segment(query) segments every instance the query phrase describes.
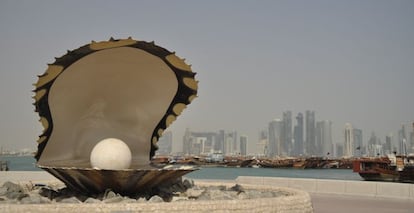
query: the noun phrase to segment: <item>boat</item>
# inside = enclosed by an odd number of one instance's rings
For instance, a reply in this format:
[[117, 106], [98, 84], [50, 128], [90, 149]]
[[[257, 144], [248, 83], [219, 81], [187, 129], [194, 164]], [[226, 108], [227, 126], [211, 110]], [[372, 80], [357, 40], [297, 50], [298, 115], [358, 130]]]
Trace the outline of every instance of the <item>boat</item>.
[[388, 181], [397, 182], [414, 183], [414, 156], [400, 155], [396, 155], [395, 153], [385, 156], [387, 157], [367, 158], [360, 158], [353, 161], [353, 172], [357, 172], [364, 180], [373, 181]]
[[298, 159], [300, 160], [295, 160], [293, 163], [293, 168], [300, 169], [305, 169], [306, 165], [306, 159]]

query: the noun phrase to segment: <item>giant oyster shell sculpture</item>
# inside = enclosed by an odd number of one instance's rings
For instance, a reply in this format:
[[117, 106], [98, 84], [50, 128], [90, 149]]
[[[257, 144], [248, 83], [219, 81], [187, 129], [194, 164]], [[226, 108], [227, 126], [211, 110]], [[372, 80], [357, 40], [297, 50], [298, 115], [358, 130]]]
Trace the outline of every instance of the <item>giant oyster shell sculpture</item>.
[[[162, 168], [154, 167], [150, 161], [157, 149], [157, 141], [164, 131], [196, 96], [198, 83], [194, 78], [195, 74], [187, 64], [173, 53], [151, 42], [139, 41], [130, 38], [117, 40], [111, 38], [109, 41], [93, 42], [67, 53], [48, 66], [46, 72], [40, 76], [35, 86], [35, 106], [44, 129], [38, 140], [38, 150], [35, 156], [38, 166], [61, 180], [70, 188], [89, 194], [100, 193], [110, 189], [122, 194], [135, 194], [181, 176], [195, 169], [190, 167], [174, 167]], [[97, 143], [108, 138], [115, 138], [122, 141], [129, 147], [132, 158], [130, 168], [114, 169], [101, 169], [92, 167], [90, 160], [91, 152]], [[112, 155], [110, 151], [103, 155]]]

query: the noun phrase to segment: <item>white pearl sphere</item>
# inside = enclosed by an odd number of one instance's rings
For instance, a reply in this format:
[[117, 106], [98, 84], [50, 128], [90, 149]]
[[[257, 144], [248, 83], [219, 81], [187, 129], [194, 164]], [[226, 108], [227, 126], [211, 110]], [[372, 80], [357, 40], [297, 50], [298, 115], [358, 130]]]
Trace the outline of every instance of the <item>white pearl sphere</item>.
[[112, 170], [116, 170], [129, 169], [131, 162], [131, 152], [127, 144], [121, 140], [114, 138], [106, 138], [97, 143], [92, 150], [90, 156], [90, 161], [93, 168], [102, 169]]

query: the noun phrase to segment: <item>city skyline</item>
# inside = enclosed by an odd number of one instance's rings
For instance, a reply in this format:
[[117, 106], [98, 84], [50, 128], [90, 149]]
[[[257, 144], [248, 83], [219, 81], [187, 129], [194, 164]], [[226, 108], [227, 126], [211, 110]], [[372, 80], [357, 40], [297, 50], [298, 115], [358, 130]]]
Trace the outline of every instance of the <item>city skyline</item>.
[[[384, 142], [391, 131], [397, 139], [402, 123], [410, 123], [414, 118], [414, 101], [412, 97], [414, 73], [414, 2], [374, 0], [360, 1], [304, 1], [220, 1], [196, 2], [185, 0], [171, 2], [153, 1], [142, 1], [104, 2], [95, 0], [87, 1], [7, 1], [0, 1], [0, 86], [1, 146], [5, 149], [36, 149], [38, 136], [44, 131], [34, 110], [32, 85], [54, 59], [93, 40], [98, 41], [131, 37], [138, 40], [152, 41], [184, 58], [191, 65], [199, 84], [198, 98], [182, 113], [167, 131], [173, 131], [173, 141], [181, 141], [187, 127], [194, 130], [213, 131], [218, 129], [235, 130], [249, 137], [249, 142], [255, 140], [260, 131], [268, 128], [268, 123], [275, 118], [283, 119], [283, 111], [292, 110], [292, 126], [294, 129], [297, 112], [302, 112], [306, 121], [306, 110], [316, 111], [316, 121], [332, 120], [332, 139], [335, 143], [342, 142], [344, 125], [348, 122], [363, 130], [364, 141], [369, 140], [372, 131]], [[182, 149], [182, 144], [176, 143], [172, 149]], [[248, 150], [256, 148], [249, 143]]]
[[[298, 112], [296, 118], [296, 123], [292, 123], [293, 115], [292, 111], [282, 111], [283, 119], [276, 118], [268, 122], [268, 128], [259, 132], [257, 138], [245, 135], [234, 129], [230, 131], [221, 129], [215, 131], [191, 130], [187, 127], [184, 139], [173, 142], [170, 135], [170, 143], [183, 143], [183, 150], [171, 150], [172, 153], [192, 154], [195, 155], [219, 152], [228, 155], [236, 155], [242, 153], [242, 137], [246, 137], [243, 146], [249, 145], [255, 149], [246, 149], [243, 155], [257, 155], [271, 157], [295, 156], [348, 157], [373, 156], [390, 154], [394, 152], [401, 153], [414, 153], [414, 120], [409, 123], [402, 125], [398, 131], [398, 137], [394, 137], [393, 134], [388, 134], [382, 139], [376, 136], [375, 132], [368, 133], [361, 129], [357, 128], [350, 123], [345, 123], [342, 132], [343, 141], [335, 142], [332, 139], [332, 120], [318, 120], [315, 111], [306, 110], [307, 117], [304, 123], [303, 112]], [[197, 148], [190, 148], [195, 145]]]

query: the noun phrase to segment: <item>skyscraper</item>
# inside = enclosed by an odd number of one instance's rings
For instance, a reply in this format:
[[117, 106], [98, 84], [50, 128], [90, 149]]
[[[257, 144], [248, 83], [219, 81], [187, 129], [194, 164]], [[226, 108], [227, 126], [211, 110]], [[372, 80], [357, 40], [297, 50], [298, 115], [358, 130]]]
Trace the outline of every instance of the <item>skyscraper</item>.
[[232, 139], [233, 137], [233, 153], [236, 154], [240, 153], [240, 146], [239, 139], [237, 131], [233, 131], [232, 134], [233, 134]]
[[244, 135], [240, 136], [240, 154], [243, 156], [247, 155], [247, 149], [248, 137]]
[[315, 139], [315, 113], [316, 112], [307, 110], [305, 113], [306, 119], [306, 142], [305, 140], [306, 146], [306, 154], [309, 155], [316, 155], [317, 153]]
[[335, 155], [336, 157], [340, 157], [344, 156], [344, 146], [340, 144], [336, 144], [335, 148], [336, 146]]
[[384, 153], [387, 154], [391, 154], [393, 152], [392, 147], [393, 149], [392, 144], [392, 134], [388, 134], [390, 135], [386, 135], [386, 137], [384, 147]]
[[350, 123], [346, 123], [345, 125], [344, 136], [344, 156], [346, 157], [361, 156], [363, 152], [363, 139], [362, 130], [360, 129], [354, 128]]
[[183, 153], [186, 154], [190, 154], [191, 152], [191, 132], [189, 128], [186, 128], [183, 138]]
[[298, 114], [296, 117], [297, 124], [294, 128], [294, 154], [292, 155], [298, 156], [304, 154], [303, 141], [303, 131], [304, 131], [303, 115], [302, 113], [298, 113]]
[[282, 154], [282, 141], [283, 125], [283, 121], [279, 119], [275, 119], [269, 123], [269, 126], [268, 151], [267, 155], [270, 157], [279, 156]]
[[403, 123], [401, 126], [401, 128], [398, 132], [398, 152], [402, 154], [408, 154], [413, 153], [414, 155], [414, 123], [408, 122], [407, 123]]
[[402, 124], [398, 134], [399, 138], [399, 153], [404, 154], [405, 154], [406, 150], [406, 137], [405, 126], [406, 125]]
[[227, 155], [234, 155], [239, 153], [239, 147], [238, 143], [237, 132], [235, 131], [231, 132], [229, 132], [225, 133], [224, 144], [224, 154]]
[[225, 135], [225, 131], [223, 130], [219, 130], [219, 131], [216, 137], [216, 142], [214, 146], [215, 151], [217, 151], [223, 153], [224, 153], [224, 145]]
[[332, 132], [331, 130], [332, 122], [328, 120], [323, 120], [325, 121], [318, 121], [316, 125], [316, 150], [317, 150], [316, 154], [319, 156], [327, 156], [331, 155], [333, 151], [332, 138]]
[[266, 156], [268, 152], [268, 131], [264, 130], [263, 130], [259, 132], [259, 139], [257, 145], [257, 154], [260, 156]]
[[410, 141], [411, 149], [409, 149], [409, 153], [414, 154], [414, 121], [412, 124], [412, 131], [410, 135]]
[[293, 141], [292, 132], [292, 112], [290, 111], [287, 111], [283, 112], [283, 127], [282, 132], [283, 130], [282, 137], [282, 145], [281, 149], [282, 155], [290, 156], [292, 153], [292, 139]]
[[354, 146], [354, 134], [352, 125], [350, 123], [346, 123], [345, 125], [344, 136], [345, 139], [344, 144], [344, 153], [343, 153], [345, 157], [352, 157], [353, 155], [353, 151], [355, 147]]
[[376, 156], [384, 154], [382, 147], [381, 141], [380, 140], [375, 134], [375, 132], [373, 132], [372, 131], [371, 136], [368, 141], [367, 150], [367, 155], [370, 156]]
[[323, 125], [323, 121], [318, 121], [316, 122], [315, 137], [316, 153], [314, 153], [318, 156], [324, 156], [326, 153], [322, 150], [323, 144], [323, 130], [324, 132]]
[[363, 134], [361, 129], [353, 128], [354, 141], [354, 145], [353, 156], [357, 157], [361, 157], [364, 151], [363, 141]]

